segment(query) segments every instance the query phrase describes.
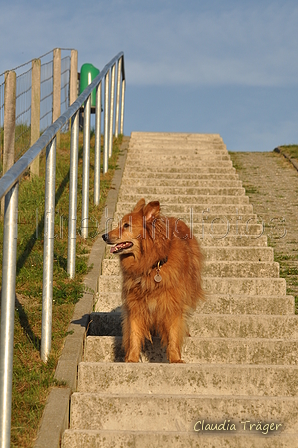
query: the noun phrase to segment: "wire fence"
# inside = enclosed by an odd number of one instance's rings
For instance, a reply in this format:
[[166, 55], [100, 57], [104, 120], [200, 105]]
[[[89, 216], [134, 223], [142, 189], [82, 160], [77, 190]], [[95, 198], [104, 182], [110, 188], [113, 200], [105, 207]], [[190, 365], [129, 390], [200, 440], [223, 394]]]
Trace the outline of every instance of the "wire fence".
[[[60, 95], [61, 100], [60, 105], [61, 103], [61, 114], [62, 114], [66, 111], [69, 106], [70, 100], [69, 102], [70, 96], [70, 82], [69, 84], [70, 76], [70, 63], [71, 61], [70, 56], [67, 56], [61, 59], [61, 97]], [[68, 123], [63, 127], [62, 132], [64, 132], [68, 131], [69, 125]]]
[[[15, 123], [15, 162], [29, 149], [32, 144], [31, 139], [31, 112], [32, 90], [32, 60], [11, 70], [16, 71], [16, 100]], [[40, 133], [43, 133], [46, 128], [52, 124], [53, 120], [53, 50], [37, 58], [41, 60], [40, 71]], [[61, 81], [61, 113], [65, 112], [69, 106], [70, 94], [70, 83], [71, 49], [61, 49]], [[2, 177], [3, 165], [4, 130], [5, 94], [5, 73], [0, 74], [0, 155], [1, 159], [0, 164], [0, 174]], [[68, 129], [69, 125], [67, 123], [61, 131], [65, 133]]]
[[52, 122], [53, 97], [53, 60], [49, 61], [41, 64], [41, 80], [40, 103], [40, 129], [42, 133]]
[[32, 69], [30, 69], [21, 74], [16, 77], [16, 116], [15, 120], [16, 124], [15, 129], [15, 160], [19, 159], [23, 154], [30, 146], [31, 137], [30, 133], [31, 119], [31, 87]]

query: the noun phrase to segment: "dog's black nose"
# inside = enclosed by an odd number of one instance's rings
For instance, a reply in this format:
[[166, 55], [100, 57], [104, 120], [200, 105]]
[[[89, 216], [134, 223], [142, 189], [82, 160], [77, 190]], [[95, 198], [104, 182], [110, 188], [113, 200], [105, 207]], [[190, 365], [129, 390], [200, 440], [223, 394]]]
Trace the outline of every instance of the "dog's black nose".
[[103, 233], [102, 237], [105, 242], [109, 241], [108, 240], [108, 233], [104, 234]]

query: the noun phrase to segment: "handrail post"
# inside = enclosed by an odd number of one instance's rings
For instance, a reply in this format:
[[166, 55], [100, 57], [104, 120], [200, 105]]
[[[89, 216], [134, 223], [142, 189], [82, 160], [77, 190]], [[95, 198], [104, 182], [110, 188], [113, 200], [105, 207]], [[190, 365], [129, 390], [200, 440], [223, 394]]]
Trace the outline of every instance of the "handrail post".
[[113, 140], [113, 130], [114, 106], [115, 86], [115, 64], [114, 64], [111, 69], [111, 78], [110, 105], [110, 114], [109, 133], [109, 156], [110, 158], [112, 154]]
[[84, 118], [83, 141], [83, 154], [82, 193], [82, 210], [81, 231], [81, 235], [84, 239], [88, 238], [89, 197], [89, 176], [90, 154], [90, 124], [91, 102], [91, 93], [84, 104]]
[[54, 244], [54, 228], [55, 206], [55, 182], [56, 160], [56, 136], [54, 139], [47, 145], [46, 154], [46, 168], [45, 191], [45, 202], [44, 225], [44, 244], [43, 267], [43, 281], [42, 304], [42, 321], [41, 344], [41, 359], [46, 363], [51, 349], [52, 323], [52, 311], [53, 289], [53, 266]]
[[119, 119], [120, 99], [120, 87], [121, 79], [122, 63], [122, 59], [121, 57], [118, 61], [117, 70], [117, 82], [116, 101], [116, 110], [115, 115], [116, 113], [115, 120], [115, 136], [117, 139], [119, 132]]
[[[53, 50], [53, 100], [52, 121], [53, 123], [58, 119], [61, 114], [61, 48], [57, 48]], [[56, 144], [60, 147], [60, 131], [57, 132], [56, 139]]]
[[79, 111], [77, 111], [71, 120], [71, 137], [70, 160], [70, 169], [69, 192], [69, 209], [68, 232], [68, 245], [67, 268], [67, 272], [71, 278], [75, 278], [75, 270], [76, 248], [76, 234], [77, 212], [77, 191], [78, 169], [78, 158], [79, 136]]
[[122, 82], [122, 87], [121, 104], [121, 115], [120, 130], [120, 134], [124, 135], [123, 134], [124, 124], [124, 111], [125, 93], [125, 79], [123, 79]]
[[96, 105], [95, 128], [95, 149], [94, 172], [94, 204], [99, 206], [100, 196], [100, 166], [101, 144], [101, 107], [102, 87], [102, 83], [101, 81], [97, 87], [96, 94]]
[[108, 171], [109, 149], [108, 145], [109, 119], [109, 71], [108, 71], [105, 77], [105, 86], [104, 107], [104, 140], [103, 161], [103, 174], [104, 174]]
[[1, 310], [1, 328], [0, 351], [0, 432], [1, 448], [10, 448], [11, 423], [12, 393], [13, 345], [14, 347], [14, 321], [15, 299], [16, 267], [17, 237], [17, 221], [18, 199], [18, 189], [19, 185], [17, 182], [6, 195], [5, 200], [4, 228], [3, 237], [3, 252], [2, 275]]

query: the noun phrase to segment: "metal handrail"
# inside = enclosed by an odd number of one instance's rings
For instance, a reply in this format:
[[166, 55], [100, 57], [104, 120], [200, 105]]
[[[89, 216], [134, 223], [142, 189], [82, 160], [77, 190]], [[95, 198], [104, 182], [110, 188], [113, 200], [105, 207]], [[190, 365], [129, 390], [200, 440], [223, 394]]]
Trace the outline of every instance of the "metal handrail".
[[[123, 134], [125, 80], [124, 59], [124, 53], [120, 52], [106, 65], [95, 79], [86, 88], [73, 104], [57, 119], [12, 167], [8, 170], [0, 180], [0, 199], [5, 195], [2, 280], [1, 305], [0, 367], [0, 448], [9, 448], [11, 431], [12, 370], [13, 365], [14, 312], [15, 304], [16, 266], [18, 198], [19, 180], [45, 147], [46, 149], [45, 211], [44, 238], [42, 313], [41, 358], [46, 363], [51, 349], [52, 320], [53, 278], [53, 258], [55, 194], [56, 146], [56, 135], [67, 122], [71, 121], [70, 176], [69, 203], [68, 239], [68, 256], [67, 271], [71, 279], [75, 274], [77, 204], [78, 153], [79, 121], [79, 111], [84, 103], [83, 177], [81, 234], [84, 238], [88, 238], [88, 224], [90, 145], [90, 130], [91, 92], [96, 88], [95, 145], [94, 184], [94, 203], [98, 206], [100, 195], [100, 160], [102, 83], [104, 79], [104, 128], [103, 173], [108, 171], [108, 162], [112, 147], [113, 129], [117, 138], [119, 131], [119, 112], [120, 114], [120, 134]], [[114, 124], [114, 104], [116, 63], [117, 69], [115, 127]], [[121, 96], [120, 102], [120, 89], [122, 77]]]

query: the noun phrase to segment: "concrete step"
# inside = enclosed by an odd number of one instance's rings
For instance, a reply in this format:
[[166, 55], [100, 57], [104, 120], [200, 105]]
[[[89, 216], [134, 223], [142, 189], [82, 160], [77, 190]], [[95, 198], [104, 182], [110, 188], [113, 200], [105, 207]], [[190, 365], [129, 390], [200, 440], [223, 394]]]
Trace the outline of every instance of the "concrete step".
[[203, 278], [203, 287], [207, 293], [227, 294], [260, 295], [270, 295], [277, 294], [286, 295], [286, 281], [282, 278], [225, 278], [223, 279], [215, 277]]
[[[267, 247], [267, 237], [264, 231], [262, 235], [262, 229], [258, 225], [258, 236], [248, 235], [244, 234], [246, 229], [240, 229], [240, 231], [236, 232], [232, 235], [232, 229], [225, 233], [219, 233], [221, 234], [216, 236], [213, 226], [212, 230], [209, 226], [209, 232], [205, 227], [203, 232], [201, 227], [200, 233], [194, 233], [194, 235], [199, 241], [201, 246], [207, 248], [208, 246], [221, 247], [233, 247], [231, 246], [240, 247]], [[242, 234], [239, 232], [242, 231]]]
[[[255, 315], [241, 314], [203, 314], [196, 311], [191, 317], [188, 322], [191, 337], [214, 338], [243, 338], [247, 339], [251, 338], [281, 340], [298, 340], [298, 316]], [[121, 319], [121, 312], [107, 313], [100, 313], [92, 313], [89, 329], [89, 335], [94, 336], [122, 336]]]
[[194, 153], [188, 153], [181, 149], [168, 151], [161, 148], [157, 153], [141, 153], [132, 154], [129, 152], [127, 156], [127, 166], [133, 166], [137, 165], [144, 166], [150, 166], [154, 169], [157, 163], [167, 166], [180, 166], [186, 164], [187, 167], [193, 162], [194, 166], [203, 167], [214, 166], [219, 165], [227, 168], [232, 167], [232, 163], [230, 157], [227, 152], [220, 154], [212, 154], [212, 159], [210, 156], [210, 152], [201, 152], [197, 151]]
[[203, 139], [175, 139], [147, 139], [137, 140], [131, 137], [129, 148], [137, 148], [141, 150], [145, 150], [148, 148], [152, 148], [157, 149], [163, 147], [170, 149], [174, 147], [193, 148], [197, 148], [203, 150], [207, 149], [214, 150], [221, 149], [227, 151], [226, 146], [222, 141], [218, 141]]
[[[228, 220], [229, 224], [244, 222], [253, 222], [257, 223], [258, 221], [257, 215], [248, 210], [248, 213], [237, 213], [236, 209], [230, 211], [224, 211], [225, 207], [205, 207], [189, 206], [191, 205], [183, 206], [184, 205], [177, 206], [168, 204], [162, 206], [161, 213], [167, 217], [174, 217], [178, 220], [182, 220], [186, 222], [191, 219], [194, 225], [202, 222], [202, 218], [204, 221], [215, 222], [221, 220]], [[119, 221], [125, 215], [131, 212], [133, 208], [130, 204], [118, 203], [115, 218]], [[180, 208], [180, 212], [176, 210]]]
[[[276, 315], [294, 315], [295, 300], [294, 297], [289, 295], [271, 296], [246, 296], [245, 298], [241, 295], [225, 295], [209, 294], [207, 300], [197, 305], [197, 313], [212, 314], [243, 314], [254, 315], [258, 314], [263, 315], [271, 314]], [[122, 303], [121, 292], [113, 293], [106, 293], [101, 291], [97, 294], [96, 299], [95, 312], [120, 312]]]
[[137, 152], [155, 151], [158, 153], [165, 151], [171, 152], [177, 150], [181, 151], [182, 155], [186, 151], [194, 150], [200, 152], [204, 152], [208, 151], [211, 155], [219, 151], [229, 154], [228, 153], [226, 146], [222, 143], [207, 142], [192, 141], [187, 142], [182, 140], [178, 141], [165, 140], [163, 141], [146, 141], [138, 142], [131, 140], [129, 146], [128, 150], [139, 151]]
[[221, 137], [218, 138], [213, 136], [206, 136], [191, 135], [187, 137], [175, 135], [176, 136], [154, 136], [150, 135], [146, 136], [138, 137], [131, 136], [130, 142], [129, 146], [138, 145], [145, 149], [147, 146], [154, 147], [158, 147], [161, 145], [169, 147], [173, 145], [182, 145], [187, 143], [187, 147], [197, 146], [196, 147], [216, 149], [217, 148], [226, 148], [226, 147]]
[[171, 154], [173, 151], [177, 151], [182, 155], [186, 153], [191, 151], [202, 152], [208, 152], [209, 156], [220, 152], [228, 154], [226, 146], [221, 143], [203, 142], [194, 141], [190, 142], [163, 140], [162, 142], [152, 141], [135, 142], [131, 141], [129, 145], [128, 151], [134, 151], [138, 153], [149, 151], [154, 151], [158, 154], [167, 153]]
[[[245, 226], [246, 224], [250, 226], [259, 222], [256, 214], [251, 213], [239, 215], [238, 213], [210, 213], [209, 209], [207, 208], [198, 213], [194, 213], [192, 207], [188, 207], [190, 211], [186, 212], [181, 212], [176, 216], [176, 220], [183, 221], [187, 224], [193, 227], [203, 222], [210, 225], [214, 226], [218, 223], [226, 223], [226, 228], [230, 228], [232, 225], [236, 225], [240, 228], [240, 225]], [[121, 211], [115, 213], [114, 218], [118, 223], [122, 218], [123, 216], [131, 212], [131, 208], [128, 209], [123, 207], [119, 203], [119, 208]], [[175, 215], [176, 213], [171, 211], [170, 204], [166, 210], [162, 210], [163, 214], [170, 217]]]
[[171, 364], [154, 363], [156, 364], [140, 363], [134, 365], [130, 363], [101, 363], [81, 362], [78, 369], [78, 384], [77, 391], [81, 393], [100, 393], [127, 394], [132, 392], [136, 394], [160, 394], [160, 390], [165, 394], [178, 395], [197, 394], [203, 396], [213, 394], [217, 396], [233, 395], [262, 397], [273, 396], [298, 397], [298, 366], [239, 365], [193, 364], [186, 365], [178, 364], [173, 368]]
[[[148, 187], [144, 186], [142, 187], [134, 187], [133, 189], [133, 193], [145, 195], [149, 195], [153, 194], [157, 195], [162, 194], [170, 194], [183, 196], [184, 195], [222, 195], [226, 196], [230, 195], [243, 196], [245, 195], [245, 188], [221, 187], [164, 187], [160, 186]], [[129, 194], [132, 192], [132, 188], [122, 185], [120, 191], [121, 194]]]
[[[194, 206], [187, 204], [188, 205], [161, 204], [161, 213], [166, 217], [175, 217], [186, 222], [189, 217], [193, 215], [193, 223], [202, 222], [202, 216], [204, 217], [204, 221], [214, 222], [214, 223], [221, 219], [221, 220], [228, 219], [230, 223], [236, 222], [240, 223], [244, 222], [244, 223], [248, 222], [261, 223], [256, 214], [252, 212], [252, 208], [249, 206], [243, 206], [242, 213], [239, 211], [237, 206], [230, 207], [225, 205], [221, 206], [221, 205], [216, 206], [210, 205]], [[118, 202], [116, 209], [117, 218], [120, 219], [118, 215], [124, 215], [130, 213], [133, 209], [136, 203], [132, 204]]]
[[[270, 235], [271, 233], [270, 228], [267, 229], [265, 224], [254, 224], [255, 220], [250, 219], [246, 222], [236, 220], [238, 215], [234, 215], [234, 223], [223, 215], [212, 219], [204, 214], [202, 214], [201, 219], [196, 223], [193, 216], [183, 221], [190, 227], [190, 238], [193, 234], [197, 238], [202, 245], [225, 246], [229, 246], [233, 243], [238, 246], [243, 246], [247, 245], [252, 246], [263, 246], [267, 239], [266, 235]], [[123, 217], [123, 214], [115, 213], [113, 221], [107, 220], [106, 228], [101, 230], [102, 233], [107, 232], [112, 228], [116, 228]], [[275, 238], [280, 238], [280, 233], [279, 232]]]
[[[192, 211], [193, 214], [200, 214], [205, 213], [206, 217], [210, 215], [234, 215], [239, 216], [239, 220], [245, 219], [242, 216], [248, 215], [256, 218], [257, 215], [253, 213], [253, 206], [250, 204], [207, 204], [177, 204], [166, 202], [159, 201], [161, 206], [161, 212], [167, 216], [170, 216], [169, 213], [176, 214], [188, 214]], [[134, 207], [136, 203], [135, 201], [131, 202], [126, 202], [118, 200], [116, 211], [119, 213], [129, 213]]]
[[[238, 262], [247, 260], [247, 262], [254, 262], [258, 263], [263, 262], [267, 262], [268, 263], [273, 262], [274, 253], [273, 248], [269, 247], [232, 247], [234, 246], [225, 247], [207, 246], [201, 248], [205, 257], [205, 262]], [[119, 265], [119, 258], [112, 254], [110, 258], [103, 261], [103, 266], [106, 267], [110, 264], [115, 264]], [[107, 246], [107, 251], [110, 251], [109, 246]]]
[[[190, 160], [186, 157], [181, 157], [177, 156], [175, 159], [174, 155], [171, 159], [165, 160], [161, 160], [160, 163], [164, 169], [165, 168], [171, 169], [173, 166], [178, 167], [182, 167], [186, 168], [190, 167], [195, 168], [213, 168], [219, 165], [223, 168], [227, 169], [232, 168], [232, 164], [231, 160], [225, 160], [217, 161], [212, 158], [208, 159], [199, 159], [201, 158]], [[142, 160], [142, 163], [135, 161], [129, 161], [129, 167], [137, 169], [141, 166], [151, 168], [154, 173], [157, 162], [155, 159], [151, 158], [152, 159], [146, 160], [147, 159]]]
[[187, 148], [193, 148], [191, 147], [199, 148], [203, 150], [207, 148], [208, 149], [225, 149], [226, 151], [226, 146], [222, 140], [193, 138], [157, 138], [159, 139], [152, 138], [148, 138], [136, 139], [132, 137], [130, 140], [129, 147], [136, 147], [141, 149], [145, 149], [148, 147], [153, 148], [157, 148], [163, 146], [169, 148], [173, 146], [179, 146]]
[[173, 143], [186, 142], [190, 144], [193, 142], [200, 143], [218, 145], [224, 145], [223, 140], [220, 135], [210, 134], [178, 134], [174, 133], [165, 135], [161, 135], [158, 133], [148, 133], [148, 135], [143, 135], [139, 133], [136, 137], [133, 132], [131, 136], [130, 143], [139, 143], [143, 145], [146, 142], [154, 144], [157, 142], [160, 143], [164, 143], [168, 142], [171, 144]]
[[137, 137], [131, 134], [130, 144], [138, 144], [142, 146], [146, 144], [156, 145], [161, 144], [168, 144], [169, 146], [172, 144], [188, 143], [188, 147], [194, 144], [203, 144], [203, 147], [208, 146], [225, 146], [223, 139], [219, 136], [217, 137], [204, 134], [199, 134], [179, 135], [175, 134], [169, 135], [150, 135], [138, 135]]
[[[210, 338], [190, 337], [185, 339], [185, 342], [182, 348], [182, 358], [186, 363], [217, 364], [232, 364], [241, 365], [245, 364], [254, 365], [279, 365], [283, 366], [292, 365], [298, 366], [298, 340], [243, 338]], [[85, 348], [85, 356], [84, 360], [87, 362], [124, 362], [124, 352], [122, 348], [122, 338], [118, 336], [88, 336]], [[145, 346], [141, 354], [140, 361], [154, 363], [167, 363], [166, 349], [162, 347], [158, 338], [153, 338], [153, 343], [146, 341]]]
[[178, 395], [124, 394], [78, 393], [72, 394], [72, 401], [70, 421], [70, 428], [96, 430], [101, 429], [135, 431], [193, 431], [194, 423], [205, 418], [211, 421], [224, 421], [223, 416], [231, 417], [236, 421], [262, 421], [279, 423], [283, 428], [283, 433], [289, 434], [298, 431], [298, 397], [246, 397], [235, 395], [231, 396], [193, 395]]
[[238, 262], [240, 261], [234, 262], [217, 262], [213, 261], [209, 262], [207, 261], [204, 268], [202, 273], [203, 277], [219, 277], [223, 278], [228, 277], [251, 278], [266, 278], [279, 277], [279, 263], [274, 262], [270, 263], [266, 262]]
[[190, 152], [194, 152], [194, 150], [197, 154], [204, 153], [208, 153], [211, 157], [219, 152], [229, 155], [226, 146], [220, 143], [217, 144], [205, 142], [195, 142], [195, 141], [187, 143], [182, 141], [178, 142], [170, 141], [165, 141], [161, 142], [143, 142], [141, 143], [131, 142], [128, 149], [128, 152], [132, 151], [138, 154], [142, 154], [142, 152], [154, 152], [158, 155], [167, 154], [171, 155], [173, 151], [176, 152], [182, 156]]
[[235, 168], [231, 167], [230, 168], [219, 166], [207, 166], [201, 166], [197, 167], [191, 166], [184, 166], [177, 167], [163, 166], [165, 165], [153, 167], [149, 166], [130, 166], [126, 165], [124, 172], [124, 174], [130, 176], [130, 173], [139, 173], [137, 174], [143, 173], [146, 175], [153, 173], [159, 175], [163, 173], [166, 174], [176, 174], [183, 175], [184, 173], [197, 175], [204, 174], [202, 175], [211, 174], [223, 174], [227, 175], [236, 173]]
[[[249, 220], [245, 223], [237, 220], [237, 215], [235, 218], [236, 223], [231, 222], [228, 218], [223, 215], [215, 220], [211, 220], [209, 216], [203, 215], [201, 224], [196, 224], [193, 220], [192, 226], [193, 234], [203, 243], [209, 236], [213, 238], [213, 241], [217, 240], [224, 240], [228, 237], [235, 237], [242, 241], [241, 245], [247, 244], [248, 239], [257, 241], [260, 238], [265, 234], [266, 230], [265, 226], [260, 224], [254, 224], [254, 221]], [[185, 219], [186, 225], [191, 225], [190, 221]]]
[[234, 228], [228, 230], [225, 234], [223, 230], [217, 229], [217, 234], [215, 227], [207, 229], [205, 226], [204, 229], [200, 234], [198, 233], [193, 235], [199, 240], [201, 246], [206, 248], [210, 246], [219, 247], [233, 247], [231, 246], [240, 247], [267, 247], [267, 237], [264, 233], [260, 228], [256, 229], [256, 235], [253, 235], [253, 229], [249, 228], [250, 234], [245, 234], [245, 229], [241, 229], [237, 232]]
[[148, 140], [153, 142], [155, 138], [159, 141], [163, 140], [167, 140], [172, 141], [170, 140], [178, 141], [179, 139], [183, 140], [192, 141], [209, 141], [223, 143], [222, 137], [216, 133], [191, 133], [169, 132], [153, 132], [133, 131], [131, 134], [131, 140], [141, 142]]
[[156, 186], [160, 187], [165, 186], [174, 187], [178, 186], [189, 187], [216, 187], [223, 188], [227, 187], [232, 188], [241, 188], [243, 183], [239, 180], [211, 180], [207, 179], [203, 180], [199, 179], [195, 180], [183, 179], [147, 179], [149, 178], [143, 179], [125, 178], [127, 179], [122, 180], [122, 186], [128, 187], [142, 186], [148, 187], [151, 186]]
[[154, 172], [147, 172], [142, 175], [138, 172], [129, 170], [128, 167], [126, 168], [122, 178], [123, 180], [130, 179], [142, 179], [146, 178], [151, 179], [167, 179], [171, 180], [176, 179], [200, 180], [198, 179], [206, 180], [210, 179], [211, 180], [223, 180], [227, 181], [232, 180], [239, 180], [239, 176], [233, 172], [229, 174], [224, 174], [206, 173], [208, 172], [202, 173], [178, 173], [180, 172], [172, 173], [168, 173], [160, 172], [162, 173]]
[[[186, 224], [194, 226], [203, 222], [210, 225], [215, 226], [220, 223], [225, 223], [228, 230], [233, 225], [240, 227], [240, 225], [251, 227], [254, 224], [261, 224], [256, 214], [252, 213], [241, 214], [234, 212], [236, 213], [214, 212], [213, 214], [209, 207], [201, 207], [198, 213], [194, 212], [193, 207], [189, 206], [189, 205], [185, 207], [186, 211], [179, 212], [173, 211], [170, 204], [169, 204], [167, 208], [163, 207], [162, 212], [165, 216], [174, 217], [180, 221], [184, 221]], [[132, 211], [131, 207], [124, 206], [120, 203], [117, 207], [118, 209], [114, 216], [118, 223], [124, 216]], [[174, 208], [178, 208], [180, 206], [174, 206]]]
[[[138, 147], [130, 147], [127, 156], [130, 163], [131, 160], [136, 161], [143, 162], [143, 160], [150, 159], [153, 157], [160, 162], [170, 160], [173, 158], [176, 160], [180, 158], [190, 160], [195, 159], [193, 160], [203, 159], [210, 160], [210, 149], [201, 147], [198, 145], [193, 145], [193, 147], [189, 147], [183, 143], [179, 145], [171, 146], [164, 145], [153, 147], [149, 147], [141, 149]], [[231, 160], [228, 152], [224, 149], [212, 149], [212, 160]]]
[[146, 133], [140, 132], [138, 133], [132, 132], [130, 142], [133, 143], [137, 142], [143, 145], [147, 142], [154, 144], [155, 142], [160, 143], [164, 143], [168, 142], [171, 144], [177, 142], [185, 142], [192, 143], [190, 142], [202, 143], [206, 144], [206, 143], [224, 145], [222, 137], [218, 134], [203, 134], [169, 133], [158, 133], [150, 132]]
[[[215, 241], [216, 239], [220, 240], [224, 240], [229, 237], [237, 237], [241, 242], [241, 246], [248, 238], [257, 240], [265, 235], [266, 229], [265, 224], [257, 224], [258, 220], [256, 219], [250, 219], [246, 221], [238, 221], [237, 215], [230, 216], [230, 220], [224, 215], [212, 217], [206, 213], [201, 213], [201, 219], [198, 219], [200, 215], [194, 216], [185, 214], [186, 218], [182, 220], [191, 227], [190, 234], [195, 236], [201, 241], [207, 240], [210, 236]], [[114, 216], [114, 220], [108, 222], [105, 230], [106, 232], [113, 228], [117, 227], [120, 221], [123, 218], [123, 214], [115, 213]], [[235, 219], [233, 223], [231, 219], [231, 216]], [[218, 243], [214, 243], [215, 246]]]
[[153, 448], [160, 447], [183, 448], [197, 448], [198, 446], [204, 448], [269, 448], [298, 448], [298, 434], [294, 433], [290, 434], [281, 434], [277, 436], [263, 436], [251, 434], [247, 427], [244, 432], [240, 427], [238, 431], [243, 431], [243, 433], [234, 435], [219, 431], [220, 435], [209, 434], [205, 435], [201, 433], [176, 431], [172, 432], [166, 431], [156, 431], [152, 432], [146, 431], [132, 431], [134, 432], [122, 431], [94, 430], [95, 431], [79, 430], [67, 430], [64, 434], [62, 444], [62, 448], [92, 448], [96, 447], [115, 448], [131, 447], [138, 448]]
[[[213, 261], [211, 262], [205, 262], [202, 274], [203, 277], [244, 277], [248, 278], [253, 277], [260, 277], [264, 278], [273, 277], [279, 277], [279, 263], [247, 262], [217, 262]], [[102, 275], [120, 275], [120, 265], [117, 259], [110, 259], [108, 260], [104, 260], [102, 270]]]
[[[202, 284], [205, 291], [210, 294], [233, 294], [237, 295], [241, 294], [250, 295], [286, 295], [286, 283], [284, 279], [280, 278], [227, 278], [205, 277]], [[98, 281], [98, 290], [109, 292], [120, 292], [122, 285], [120, 276], [115, 275], [113, 276], [101, 276]]]
[[197, 153], [209, 151], [209, 155], [212, 155], [217, 152], [221, 151], [228, 155], [227, 147], [221, 143], [208, 142], [190, 141], [188, 142], [180, 140], [181, 141], [175, 141], [166, 140], [162, 141], [147, 141], [137, 142], [131, 141], [128, 150], [138, 151], [139, 153], [149, 151], [155, 151], [159, 154], [166, 152], [170, 154], [177, 149], [182, 156], [185, 152], [193, 150], [199, 152]]
[[[201, 226], [200, 225], [200, 229], [197, 225], [194, 229], [194, 237], [197, 238], [202, 248], [203, 247], [213, 246], [216, 247], [233, 247], [231, 246], [240, 247], [267, 247], [267, 237], [265, 233], [263, 234], [260, 226], [259, 225], [255, 231], [256, 235], [245, 235], [246, 228], [238, 229], [238, 234], [235, 229], [230, 229], [227, 233], [226, 228], [218, 229], [216, 234], [214, 227], [207, 229]], [[106, 248], [106, 257], [112, 257], [112, 255], [109, 255], [110, 249], [109, 245]], [[107, 231], [111, 228], [108, 226]], [[115, 227], [117, 224], [115, 222]], [[251, 231], [251, 228], [248, 229]], [[104, 233], [104, 230], [101, 232]], [[234, 232], [234, 235], [231, 233]]]
[[153, 147], [148, 145], [146, 148], [141, 148], [138, 146], [131, 146], [128, 151], [129, 160], [133, 159], [142, 161], [145, 157], [146, 158], [154, 157], [161, 161], [160, 157], [185, 156], [189, 158], [201, 158], [210, 159], [210, 153], [212, 150], [212, 160], [230, 160], [230, 156], [225, 148], [212, 149], [208, 148], [199, 147], [199, 145], [192, 145], [192, 147], [187, 147], [184, 145], [176, 145], [171, 147], [166, 145]]
[[237, 262], [241, 261], [254, 262], [273, 262], [274, 258], [274, 253], [271, 247], [258, 248], [260, 247], [214, 247], [210, 246], [204, 248], [203, 252], [207, 261], [224, 261]]
[[141, 199], [144, 198], [146, 202], [154, 201], [158, 201], [162, 204], [175, 204], [173, 205], [185, 204], [203, 206], [207, 206], [204, 208], [208, 208], [214, 205], [224, 205], [238, 207], [246, 205], [250, 205], [248, 196], [239, 196], [209, 195], [205, 196], [199, 195], [169, 195], [165, 194], [159, 195], [153, 194], [145, 196], [141, 194], [127, 193], [126, 195], [119, 191], [118, 200], [120, 202], [124, 202], [128, 203], [135, 204]]

